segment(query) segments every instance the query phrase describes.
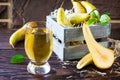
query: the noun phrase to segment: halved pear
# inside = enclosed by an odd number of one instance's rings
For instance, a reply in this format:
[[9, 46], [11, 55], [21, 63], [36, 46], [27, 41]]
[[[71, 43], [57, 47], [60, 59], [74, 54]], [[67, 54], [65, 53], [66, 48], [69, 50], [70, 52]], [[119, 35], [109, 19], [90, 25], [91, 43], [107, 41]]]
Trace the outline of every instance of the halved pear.
[[89, 50], [92, 56], [93, 61], [96, 66], [97, 67], [101, 69], [106, 69], [111, 67], [114, 62], [114, 51], [108, 48], [106, 48], [97, 42], [96, 41], [93, 36], [89, 27], [87, 23], [84, 23], [83, 25], [83, 29], [82, 27], [83, 31], [84, 37], [87, 44]]

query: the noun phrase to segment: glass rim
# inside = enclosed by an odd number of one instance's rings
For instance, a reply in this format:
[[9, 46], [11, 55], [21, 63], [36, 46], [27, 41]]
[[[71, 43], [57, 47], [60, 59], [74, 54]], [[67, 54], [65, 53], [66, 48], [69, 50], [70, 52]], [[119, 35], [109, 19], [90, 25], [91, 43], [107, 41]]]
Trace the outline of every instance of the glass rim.
[[[36, 28], [40, 28], [38, 27], [44, 28], [42, 27], [46, 28], [46, 21], [30, 21], [26, 23], [26, 28], [32, 28], [30, 29]], [[30, 23], [33, 22], [37, 23], [37, 26], [29, 27], [30, 26], [29, 23]], [[40, 25], [42, 26], [39, 26]]]

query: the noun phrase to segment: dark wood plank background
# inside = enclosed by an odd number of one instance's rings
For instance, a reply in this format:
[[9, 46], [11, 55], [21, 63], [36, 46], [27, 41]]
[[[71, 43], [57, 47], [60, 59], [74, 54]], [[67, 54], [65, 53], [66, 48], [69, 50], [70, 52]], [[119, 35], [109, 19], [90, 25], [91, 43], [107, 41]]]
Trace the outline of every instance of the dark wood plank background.
[[[51, 11], [55, 11], [53, 10], [59, 8], [59, 7], [63, 1], [65, 1], [63, 6], [65, 10], [66, 9], [71, 9], [72, 7], [71, 0], [13, 0], [13, 18], [12, 16], [13, 21], [12, 26], [13, 24], [13, 28], [16, 27], [22, 27], [23, 24], [29, 21], [38, 20], [46, 20], [46, 16], [50, 14]], [[110, 13], [110, 15], [113, 21], [114, 20], [120, 20], [120, 0], [108, 0], [110, 1], [106, 0], [87, 0], [91, 2], [97, 7], [101, 14], [104, 13]], [[110, 37], [116, 39], [120, 39], [120, 35], [119, 37], [120, 31], [120, 23], [112, 23], [112, 28], [111, 26], [112, 30], [111, 35]], [[4, 6], [0, 6], [0, 18], [6, 18], [6, 7]], [[2, 24], [0, 22], [0, 26], [6, 26], [6, 23]], [[0, 2], [4, 2], [8, 0], [6, 0], [0, 0]]]

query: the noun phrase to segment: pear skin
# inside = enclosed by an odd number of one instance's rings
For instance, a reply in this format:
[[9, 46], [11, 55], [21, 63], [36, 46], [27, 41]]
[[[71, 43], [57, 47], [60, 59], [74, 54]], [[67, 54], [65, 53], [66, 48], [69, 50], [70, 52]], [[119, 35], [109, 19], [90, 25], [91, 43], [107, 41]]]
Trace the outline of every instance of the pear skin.
[[89, 19], [90, 15], [86, 13], [73, 13], [67, 16], [69, 20], [72, 24], [80, 24], [80, 23], [85, 21]]
[[24, 26], [16, 31], [10, 36], [9, 41], [10, 45], [14, 48], [14, 46], [17, 42], [25, 39], [25, 32], [26, 28], [25, 30], [26, 26], [25, 24]]
[[80, 2], [79, 0], [71, 0], [73, 7], [75, 13], [86, 13], [86, 10]]
[[29, 22], [27, 23], [22, 27], [16, 31], [10, 36], [9, 41], [10, 45], [14, 48], [14, 45], [18, 42], [25, 39], [26, 26], [31, 26], [29, 27], [37, 26], [37, 23], [33, 21], [34, 22]]
[[81, 1], [81, 3], [85, 8], [88, 14], [97, 8], [91, 3], [87, 1]]

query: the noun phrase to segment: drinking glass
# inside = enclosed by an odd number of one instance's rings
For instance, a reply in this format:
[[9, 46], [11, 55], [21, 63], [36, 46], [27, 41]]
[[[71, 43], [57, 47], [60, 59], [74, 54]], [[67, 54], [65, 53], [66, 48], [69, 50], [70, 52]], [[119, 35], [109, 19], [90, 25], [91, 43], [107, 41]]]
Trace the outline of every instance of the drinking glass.
[[25, 48], [26, 54], [28, 57], [30, 61], [27, 66], [27, 70], [29, 73], [36, 74], [47, 74], [50, 70], [51, 69], [49, 63], [48, 64], [48, 59], [49, 59], [52, 53], [53, 44], [53, 40], [51, 39], [53, 39], [51, 30], [47, 28], [46, 29], [46, 25], [45, 21], [35, 21], [37, 22], [33, 22], [34, 24], [31, 23], [31, 25], [29, 25], [29, 22], [26, 27], [25, 42]]

